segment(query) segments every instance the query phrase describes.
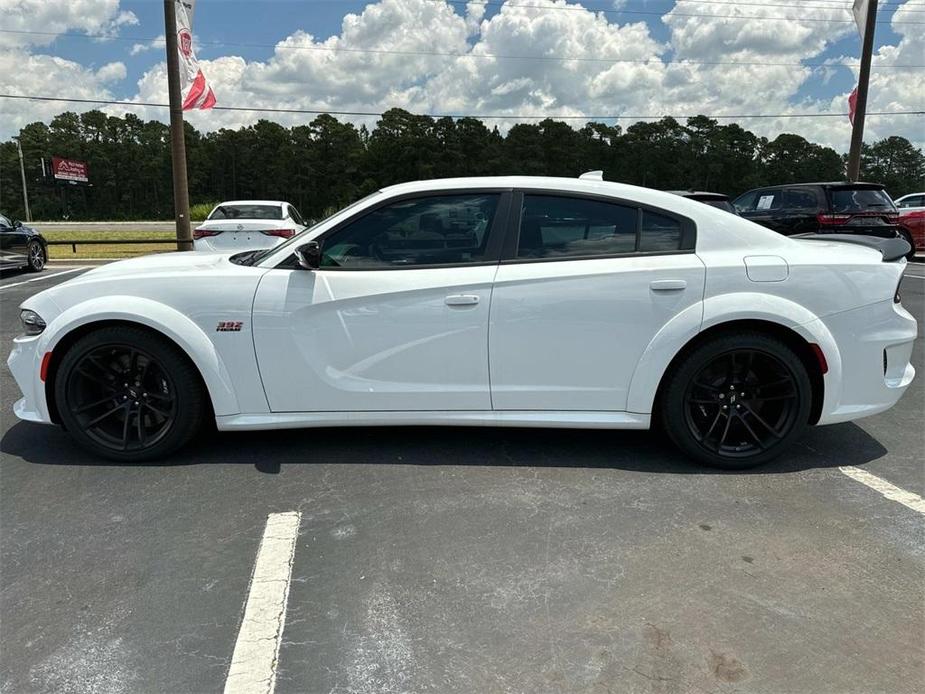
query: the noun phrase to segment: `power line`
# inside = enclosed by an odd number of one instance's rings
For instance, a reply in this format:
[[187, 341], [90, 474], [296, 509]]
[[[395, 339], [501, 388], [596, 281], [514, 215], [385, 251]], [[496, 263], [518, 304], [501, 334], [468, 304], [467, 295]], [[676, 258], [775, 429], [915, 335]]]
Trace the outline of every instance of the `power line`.
[[[540, 120], [549, 118], [563, 120], [656, 120], [668, 117], [683, 120], [698, 117], [704, 117], [712, 119], [728, 119], [819, 118], [848, 117], [847, 113], [818, 113], [807, 113], [708, 115], [703, 114], [683, 115], [662, 114], [656, 115], [604, 115], [514, 114], [436, 114], [430, 113], [414, 114], [434, 118], [473, 118], [485, 120]], [[260, 107], [216, 106], [212, 110], [238, 112], [254, 112], [287, 114], [332, 115], [362, 117], [373, 117], [383, 115], [384, 111], [353, 111], [321, 109], [273, 108]], [[4, 94], [0, 94], [0, 98], [52, 102], [115, 105], [131, 107], [145, 107], [168, 108], [168, 104], [153, 102], [137, 102], [116, 100], [90, 99]], [[925, 115], [925, 111], [882, 111], [878, 112], [867, 112], [871, 116], [892, 116]]]
[[[656, 62], [666, 65], [714, 65], [806, 67], [811, 68], [858, 67], [858, 63], [818, 63], [751, 61], [702, 61], [681, 59], [675, 60], [663, 60], [657, 57], [641, 59], [600, 58], [580, 56], [525, 56], [466, 52], [416, 51], [404, 50], [334, 47], [318, 45], [290, 45], [212, 41], [197, 41], [198, 46], [215, 46], [245, 48], [268, 48], [276, 50], [294, 50], [379, 55], [450, 57], [484, 59], [564, 62], [585, 62], [615, 64], [647, 64]], [[0, 34], [11, 34], [34, 35], [84, 39], [102, 39], [135, 42], [151, 42], [162, 40], [161, 37], [113, 37], [96, 34], [63, 33], [0, 29]], [[915, 70], [925, 68], [925, 64], [889, 64], [872, 66], [872, 69], [906, 69]]]
[[[520, 2], [503, 2], [499, 0], [428, 0], [432, 2], [466, 6], [471, 5], [478, 5], [490, 7], [499, 7], [534, 9], [545, 11], [566, 11], [597, 12], [605, 14], [625, 14], [655, 16], [663, 17], [669, 13], [647, 10], [607, 9], [596, 9], [590, 10], [582, 6], [570, 5], [565, 6], [528, 4]], [[692, 13], [675, 12], [671, 10], [670, 17], [679, 17], [723, 18], [740, 21], [757, 19], [769, 21], [810, 22], [831, 23], [855, 23], [855, 19], [837, 19], [802, 17], [792, 17], [748, 15]], [[903, 21], [893, 22], [889, 20], [877, 21], [877, 24], [918, 25], [925, 25], [925, 21]], [[830, 8], [834, 10], [839, 8]]]

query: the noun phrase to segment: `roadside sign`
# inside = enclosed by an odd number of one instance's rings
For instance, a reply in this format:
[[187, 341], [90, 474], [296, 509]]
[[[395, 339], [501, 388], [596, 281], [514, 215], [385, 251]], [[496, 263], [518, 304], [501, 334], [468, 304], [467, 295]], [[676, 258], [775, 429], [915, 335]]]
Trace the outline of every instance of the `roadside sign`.
[[57, 157], [52, 157], [52, 171], [54, 179], [79, 183], [89, 183], [87, 162]]

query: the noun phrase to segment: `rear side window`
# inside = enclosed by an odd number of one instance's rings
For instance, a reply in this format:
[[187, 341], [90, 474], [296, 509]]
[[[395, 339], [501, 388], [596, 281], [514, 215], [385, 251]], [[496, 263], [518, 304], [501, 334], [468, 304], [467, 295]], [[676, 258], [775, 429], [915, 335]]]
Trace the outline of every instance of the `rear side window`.
[[672, 252], [681, 248], [683, 234], [681, 222], [675, 218], [630, 206], [587, 199], [539, 195], [525, 195], [516, 257], [520, 259], [547, 259], [619, 255], [637, 252]]
[[880, 189], [860, 188], [834, 188], [829, 191], [831, 203], [831, 212], [836, 213], [869, 211], [891, 211], [895, 209], [893, 203], [884, 190]]
[[818, 202], [815, 194], [812, 190], [804, 188], [794, 188], [785, 190], [784, 201], [785, 208], [807, 209], [805, 208], [813, 209], [817, 208]]
[[908, 196], [897, 204], [897, 208], [908, 208], [925, 206], [925, 196], [920, 195], [916, 196]]

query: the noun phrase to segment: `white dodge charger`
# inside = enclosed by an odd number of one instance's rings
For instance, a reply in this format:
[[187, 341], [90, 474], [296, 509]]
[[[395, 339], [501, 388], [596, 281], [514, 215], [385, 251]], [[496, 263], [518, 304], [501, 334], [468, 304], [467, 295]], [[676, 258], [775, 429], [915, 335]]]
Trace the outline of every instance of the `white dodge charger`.
[[370, 425], [453, 425], [638, 429], [660, 426], [686, 455], [705, 463], [734, 469], [763, 463], [785, 451], [810, 425], [843, 422], [883, 411], [895, 404], [915, 376], [909, 360], [918, 326], [898, 298], [907, 246], [903, 240], [860, 237], [789, 238], [720, 210], [665, 192], [606, 182], [588, 174], [580, 179], [517, 177], [451, 179], [395, 185], [363, 199], [278, 247], [235, 254], [178, 253], [133, 259], [104, 266], [29, 298], [21, 307], [24, 330], [7, 362], [24, 396], [13, 407], [22, 420], [63, 425], [77, 442], [102, 456], [134, 462], [164, 456], [188, 442], [207, 417], [223, 430]]

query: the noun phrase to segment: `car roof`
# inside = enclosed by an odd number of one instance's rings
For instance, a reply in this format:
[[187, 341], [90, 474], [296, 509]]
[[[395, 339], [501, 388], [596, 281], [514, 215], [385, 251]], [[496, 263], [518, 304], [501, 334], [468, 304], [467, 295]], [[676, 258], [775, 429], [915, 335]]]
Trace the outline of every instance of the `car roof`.
[[925, 192], [912, 192], [899, 197], [895, 200], [900, 200], [904, 199], [908, 197], [921, 196], [925, 195]]
[[684, 197], [690, 197], [701, 196], [710, 197], [719, 200], [727, 200], [729, 196], [720, 193], [704, 191], [684, 190], [670, 190], [665, 192], [667, 192]]
[[749, 192], [756, 190], [781, 189], [785, 188], [806, 187], [812, 187], [835, 188], [839, 187], [856, 188], [885, 189], [884, 185], [879, 183], [865, 182], [831, 181], [833, 182], [810, 182], [792, 183], [762, 186], [751, 189]]
[[291, 203], [275, 200], [230, 200], [228, 201], [224, 201], [218, 204], [217, 207], [225, 205], [262, 205], [281, 206]]

